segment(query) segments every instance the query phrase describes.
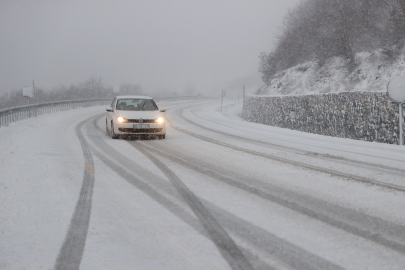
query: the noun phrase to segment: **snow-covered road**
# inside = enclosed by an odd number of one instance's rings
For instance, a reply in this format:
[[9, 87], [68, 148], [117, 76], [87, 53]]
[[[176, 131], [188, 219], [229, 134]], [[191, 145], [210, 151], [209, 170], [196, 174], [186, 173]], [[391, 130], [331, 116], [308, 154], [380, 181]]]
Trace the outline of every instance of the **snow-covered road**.
[[405, 262], [405, 147], [321, 136], [245, 122], [238, 117], [242, 105], [229, 103], [220, 113], [218, 101], [198, 100], [163, 102], [157, 105], [162, 109], [167, 109], [167, 136], [165, 140], [114, 140], [105, 134], [105, 107], [84, 108], [50, 114], [16, 123], [0, 129], [0, 269], [283, 269], [404, 269]]

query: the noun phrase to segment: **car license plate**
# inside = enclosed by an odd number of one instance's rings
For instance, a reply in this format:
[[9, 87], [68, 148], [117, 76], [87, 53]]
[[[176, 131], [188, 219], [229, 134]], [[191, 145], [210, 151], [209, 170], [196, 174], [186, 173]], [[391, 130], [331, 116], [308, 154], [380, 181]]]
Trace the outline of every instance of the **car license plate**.
[[148, 124], [134, 124], [133, 127], [135, 129], [147, 129], [151, 126]]

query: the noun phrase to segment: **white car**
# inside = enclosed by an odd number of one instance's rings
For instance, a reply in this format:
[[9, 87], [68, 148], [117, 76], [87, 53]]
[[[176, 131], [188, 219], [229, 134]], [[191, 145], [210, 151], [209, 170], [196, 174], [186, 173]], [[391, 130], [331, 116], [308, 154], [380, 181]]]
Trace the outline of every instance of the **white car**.
[[126, 96], [116, 96], [111, 103], [110, 108], [106, 109], [107, 113], [106, 120], [106, 131], [114, 140], [122, 135], [133, 136], [144, 136], [146, 135], [160, 138], [161, 139], [165, 139], [166, 130], [165, 125], [164, 110], [159, 110], [155, 102], [151, 97], [143, 96], [137, 96], [130, 95]]

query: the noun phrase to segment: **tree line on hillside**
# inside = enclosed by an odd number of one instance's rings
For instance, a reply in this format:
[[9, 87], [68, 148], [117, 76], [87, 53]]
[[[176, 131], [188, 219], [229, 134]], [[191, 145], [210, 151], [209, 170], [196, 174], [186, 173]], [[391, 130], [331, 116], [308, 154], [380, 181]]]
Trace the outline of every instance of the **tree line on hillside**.
[[309, 61], [316, 61], [321, 67], [328, 58], [336, 56], [347, 59], [349, 69], [355, 67], [355, 52], [368, 51], [382, 48], [387, 57], [395, 59], [404, 46], [405, 34], [405, 0], [305, 0], [287, 14], [275, 45], [275, 49], [271, 53], [262, 52], [259, 57], [260, 61], [259, 70], [262, 74], [263, 81], [268, 84], [276, 73], [301, 63]]
[[[121, 84], [119, 87], [118, 92], [114, 92], [113, 88], [105, 85], [101, 78], [91, 77], [83, 82], [76, 84], [72, 84], [68, 87], [63, 85], [55, 88], [50, 91], [46, 91], [40, 88], [35, 88], [35, 96], [29, 100], [30, 104], [37, 104], [49, 102], [75, 100], [102, 98], [112, 98], [117, 95], [143, 95], [142, 87], [138, 84]], [[22, 95], [22, 90], [13, 90], [0, 96], [0, 109], [28, 105], [28, 99]]]

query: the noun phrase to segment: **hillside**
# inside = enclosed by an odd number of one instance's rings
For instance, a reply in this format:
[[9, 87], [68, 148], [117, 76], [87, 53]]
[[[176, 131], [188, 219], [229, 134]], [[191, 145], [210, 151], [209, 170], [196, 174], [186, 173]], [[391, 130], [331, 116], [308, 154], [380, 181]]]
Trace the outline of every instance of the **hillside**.
[[316, 61], [306, 62], [295, 66], [277, 73], [273, 77], [268, 84], [263, 86], [257, 90], [256, 94], [265, 95], [313, 94], [318, 93], [341, 92], [363, 91], [368, 92], [373, 92], [386, 91], [386, 87], [390, 79], [397, 76], [405, 75], [405, 49], [394, 59], [381, 49], [370, 52], [363, 52], [355, 54], [355, 67], [349, 70], [347, 61], [340, 57], [333, 57], [326, 60], [325, 64], [321, 66]]

